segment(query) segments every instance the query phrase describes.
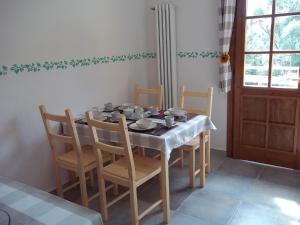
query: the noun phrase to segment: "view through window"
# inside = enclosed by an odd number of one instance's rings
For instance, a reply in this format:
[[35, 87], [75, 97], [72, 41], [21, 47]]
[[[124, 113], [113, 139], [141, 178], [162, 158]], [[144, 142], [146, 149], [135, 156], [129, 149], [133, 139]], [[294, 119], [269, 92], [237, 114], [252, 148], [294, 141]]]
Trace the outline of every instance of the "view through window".
[[300, 0], [247, 0], [245, 30], [244, 68], [244, 75], [243, 82], [244, 86], [252, 87], [273, 88], [277, 88], [298, 89], [299, 83], [300, 51]]

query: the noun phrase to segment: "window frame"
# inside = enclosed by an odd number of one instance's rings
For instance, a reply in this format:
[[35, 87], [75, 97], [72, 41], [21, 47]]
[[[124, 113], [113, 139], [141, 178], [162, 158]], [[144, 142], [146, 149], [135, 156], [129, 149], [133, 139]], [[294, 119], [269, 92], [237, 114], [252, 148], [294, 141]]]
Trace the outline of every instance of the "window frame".
[[[300, 12], [284, 13], [276, 13], [276, 0], [272, 0], [272, 14], [249, 16], [247, 16], [247, 0], [237, 0], [237, 12], [236, 16], [237, 24], [237, 29], [242, 31], [236, 34], [238, 39], [242, 40], [240, 43], [240, 48], [236, 44], [237, 48], [236, 55], [241, 55], [242, 62], [235, 62], [241, 65], [242, 70], [238, 69], [236, 70], [242, 72], [241, 86], [242, 88], [275, 90], [300, 91], [300, 63], [299, 61], [298, 80], [298, 88], [276, 87], [272, 87], [272, 79], [273, 57], [274, 54], [300, 54], [300, 50], [274, 50], [274, 40], [275, 32], [274, 34], [275, 26], [275, 19], [277, 18], [289, 16], [300, 16]], [[246, 24], [248, 19], [260, 19], [263, 18], [271, 18], [270, 42], [269, 51], [246, 51]], [[268, 86], [264, 87], [254, 86], [244, 86], [245, 70], [244, 71], [245, 64], [245, 55], [250, 55], [252, 54], [266, 54], [269, 56], [268, 75]]]

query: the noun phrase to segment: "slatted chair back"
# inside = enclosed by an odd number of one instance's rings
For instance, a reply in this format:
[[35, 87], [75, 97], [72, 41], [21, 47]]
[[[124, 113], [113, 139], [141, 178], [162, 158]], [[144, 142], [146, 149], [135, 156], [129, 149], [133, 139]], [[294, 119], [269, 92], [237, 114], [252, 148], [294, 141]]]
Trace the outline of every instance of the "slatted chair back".
[[[213, 91], [213, 87], [209, 87], [207, 91], [208, 92], [202, 92], [190, 91], [186, 90], [185, 86], [182, 86], [180, 91], [179, 106], [184, 109], [188, 112], [190, 113], [194, 113], [202, 115], [205, 115], [211, 118], [212, 106]], [[185, 107], [185, 101], [186, 97], [191, 97], [198, 98], [206, 100], [206, 107], [204, 108], [189, 108]]]
[[[143, 107], [148, 108], [151, 106], [157, 107], [161, 110], [162, 109], [163, 97], [163, 86], [161, 85], [157, 88], [147, 88], [143, 87], [138, 84], [135, 84], [134, 91], [134, 103]], [[148, 104], [144, 104], [140, 99], [142, 95], [155, 96], [156, 100], [156, 103], [152, 105]]]
[[[65, 111], [65, 115], [60, 115], [48, 113], [45, 106], [40, 104], [39, 108], [43, 121], [48, 138], [52, 152], [54, 160], [57, 160], [58, 154], [58, 144], [70, 144], [76, 152], [77, 154], [77, 158], [80, 165], [81, 162], [81, 158], [80, 156], [82, 151], [77, 131], [71, 111], [72, 110], [66, 109]], [[61, 123], [61, 124], [65, 123], [68, 127], [70, 135], [69, 136], [60, 134], [61, 133], [55, 132], [52, 128], [50, 124], [51, 120], [53, 122]]]
[[[97, 153], [100, 170], [100, 177], [103, 172], [103, 165], [104, 163], [102, 155], [102, 151], [108, 153], [125, 157], [128, 161], [128, 176], [131, 181], [135, 181], [135, 167], [132, 152], [128, 131], [126, 120], [124, 116], [120, 118], [118, 123], [112, 123], [95, 120], [93, 116], [92, 112], [87, 112], [86, 115], [87, 121], [89, 126], [94, 147]], [[101, 141], [97, 133], [97, 129], [102, 129], [106, 131], [111, 131], [120, 133], [120, 145], [116, 146], [106, 142]]]

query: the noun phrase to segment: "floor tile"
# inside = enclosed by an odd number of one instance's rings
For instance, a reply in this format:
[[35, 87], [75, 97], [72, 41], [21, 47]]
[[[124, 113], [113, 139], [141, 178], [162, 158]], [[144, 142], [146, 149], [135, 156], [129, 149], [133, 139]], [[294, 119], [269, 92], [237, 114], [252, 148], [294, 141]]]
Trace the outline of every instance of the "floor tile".
[[238, 208], [237, 212], [232, 219], [229, 224], [230, 225], [277, 225], [278, 221], [276, 213], [270, 209], [269, 208], [254, 204], [246, 203], [242, 203]]
[[269, 182], [275, 185], [283, 185], [289, 187], [296, 188], [300, 189], [300, 171], [293, 170], [289, 169], [281, 168], [278, 167], [266, 166], [264, 170], [259, 179], [265, 181]]
[[278, 217], [277, 224], [278, 225], [300, 225], [300, 220], [298, 220], [288, 217], [280, 217], [279, 219]]
[[225, 194], [203, 190], [204, 191], [194, 193], [188, 198], [186, 199], [178, 210], [178, 212], [198, 218], [204, 221], [208, 224], [227, 224], [236, 211], [237, 208], [240, 203], [241, 202], [225, 195]]
[[212, 148], [211, 153], [211, 170], [212, 172], [216, 170], [220, 167], [222, 163], [228, 159], [226, 155], [226, 152], [221, 150], [213, 150]]
[[227, 160], [223, 162], [220, 166], [217, 171], [218, 171], [221, 173], [226, 173], [234, 175], [241, 176], [249, 178], [257, 178], [259, 175], [263, 170], [264, 166], [260, 164], [252, 163], [251, 162], [234, 159], [227, 159]]
[[[221, 192], [222, 193], [232, 197], [241, 199], [250, 192], [255, 182], [255, 179], [249, 178], [247, 177], [221, 173], [217, 171], [208, 176], [206, 182], [204, 189], [207, 191]], [[200, 192], [203, 190], [199, 190], [195, 192], [201, 191]]]
[[300, 190], [295, 188], [288, 187], [284, 185], [280, 185], [265, 181], [257, 180], [252, 191], [244, 199], [249, 202], [263, 205], [269, 207], [278, 211], [278, 213], [281, 213], [287, 216], [295, 217], [300, 219]]
[[[172, 211], [171, 214], [170, 219], [171, 217], [169, 225], [209, 225], [204, 221], [198, 218], [193, 217], [191, 216], [176, 212]], [[161, 212], [154, 212], [149, 215], [142, 220], [141, 225], [157, 225], [164, 224], [163, 221], [163, 216]]]

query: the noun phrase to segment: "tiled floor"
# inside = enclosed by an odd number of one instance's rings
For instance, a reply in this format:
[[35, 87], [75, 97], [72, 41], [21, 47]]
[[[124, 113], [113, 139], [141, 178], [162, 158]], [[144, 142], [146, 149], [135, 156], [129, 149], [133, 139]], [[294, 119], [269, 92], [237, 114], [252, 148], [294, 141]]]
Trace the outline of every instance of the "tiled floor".
[[[226, 158], [225, 152], [219, 151], [212, 151], [212, 171], [207, 177], [206, 187], [202, 189], [198, 188], [192, 189], [188, 187], [188, 165], [186, 161], [184, 169], [175, 166], [170, 169], [171, 217], [171, 224], [174, 225], [300, 225], [300, 172], [286, 169], [279, 168]], [[109, 221], [105, 222], [105, 225], [121, 225], [130, 224], [130, 210], [129, 199], [127, 198], [112, 206], [109, 210]], [[156, 178], [149, 183], [140, 188], [138, 196], [140, 210], [143, 210], [159, 197], [159, 186]], [[141, 223], [143, 225], [155, 225], [162, 224], [162, 214], [159, 208], [150, 215], [144, 218]], [[68, 194], [69, 199], [79, 202], [79, 195], [78, 191], [74, 191]], [[94, 201], [91, 205], [93, 209], [98, 210], [98, 202]]]

